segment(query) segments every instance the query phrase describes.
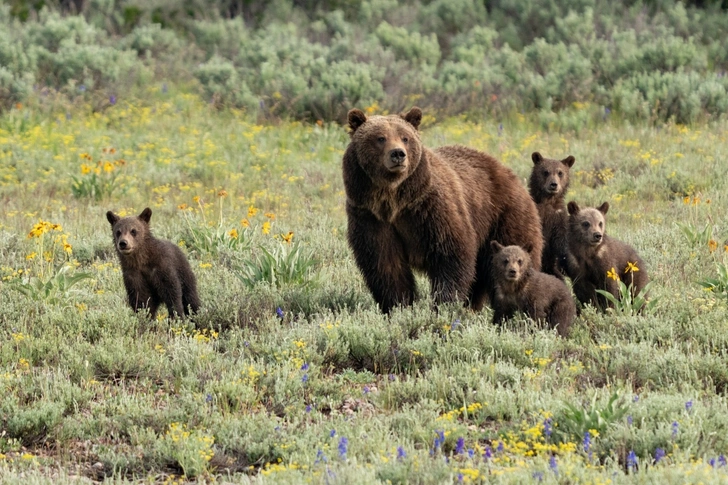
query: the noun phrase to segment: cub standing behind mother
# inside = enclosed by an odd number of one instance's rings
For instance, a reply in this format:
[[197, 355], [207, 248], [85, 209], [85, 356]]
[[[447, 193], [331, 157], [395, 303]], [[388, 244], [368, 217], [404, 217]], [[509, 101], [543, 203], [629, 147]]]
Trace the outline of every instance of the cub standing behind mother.
[[405, 115], [374, 116], [368, 117], [358, 108], [347, 113], [351, 139], [343, 158], [343, 177], [347, 197], [348, 241], [365, 282], [382, 311], [386, 313], [396, 306], [411, 304], [417, 295], [413, 268], [425, 272], [430, 282], [435, 303], [468, 300], [476, 311], [493, 298], [494, 284], [490, 269], [492, 256], [490, 241], [497, 240], [507, 245], [519, 245], [528, 251], [536, 269], [541, 268], [542, 234], [537, 209], [529, 194], [514, 173], [489, 155], [463, 146], [446, 146], [431, 150], [422, 145], [418, 131], [423, 111], [415, 106]]

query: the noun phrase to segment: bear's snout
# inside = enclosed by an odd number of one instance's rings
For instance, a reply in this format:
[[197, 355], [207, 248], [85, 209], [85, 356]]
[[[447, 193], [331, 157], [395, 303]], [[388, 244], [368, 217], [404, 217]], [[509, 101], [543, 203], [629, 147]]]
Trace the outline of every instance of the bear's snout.
[[399, 148], [394, 149], [389, 152], [391, 162], [395, 165], [402, 165], [406, 157], [406, 153], [403, 149]]
[[601, 242], [603, 236], [602, 233], [598, 232], [594, 232], [592, 236], [594, 242], [596, 243]]
[[556, 181], [552, 181], [549, 185], [548, 187], [549, 191], [554, 192], [558, 191], [559, 185]]
[[507, 271], [507, 274], [510, 279], [515, 279], [517, 275], [517, 270], [513, 268], [512, 268]]
[[127, 246], [128, 245], [126, 241], [124, 240], [120, 240], [118, 244], [119, 248], [121, 249], [125, 249]]

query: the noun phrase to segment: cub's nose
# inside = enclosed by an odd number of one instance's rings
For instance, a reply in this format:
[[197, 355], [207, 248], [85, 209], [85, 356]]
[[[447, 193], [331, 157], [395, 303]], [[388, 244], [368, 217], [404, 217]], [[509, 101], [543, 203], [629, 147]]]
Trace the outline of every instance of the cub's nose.
[[554, 182], [552, 182], [551, 184], [550, 182], [549, 189], [553, 191], [554, 191], [558, 189], [558, 183]]
[[121, 249], [125, 249], [127, 246], [128, 245], [126, 241], [124, 240], [120, 240], [118, 244], [119, 248]]
[[602, 234], [597, 232], [593, 234], [593, 239], [596, 241], [601, 241], [603, 236], [602, 235]]
[[511, 269], [509, 270], [508, 271], [508, 276], [512, 278], [516, 276], [517, 273], [515, 269]]
[[399, 164], [403, 163], [405, 158], [406, 158], [406, 154], [404, 150], [399, 148], [390, 151], [390, 157], [393, 163]]

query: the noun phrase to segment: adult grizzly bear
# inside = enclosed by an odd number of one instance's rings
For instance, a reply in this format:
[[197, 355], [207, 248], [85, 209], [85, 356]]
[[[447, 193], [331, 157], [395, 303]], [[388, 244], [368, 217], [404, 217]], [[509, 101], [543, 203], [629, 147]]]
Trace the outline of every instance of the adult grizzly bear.
[[121, 264], [123, 280], [127, 293], [129, 303], [135, 312], [148, 308], [151, 318], [155, 317], [159, 306], [163, 303], [167, 306], [170, 317], [179, 316], [187, 316], [190, 312], [197, 312], [200, 305], [195, 276], [185, 256], [179, 247], [169, 241], [155, 238], [150, 231], [149, 224], [152, 213], [151, 208], [145, 208], [140, 215], [123, 218], [109, 210], [106, 215], [112, 227], [115, 248]]
[[463, 146], [446, 146], [431, 150], [423, 146], [418, 131], [423, 112], [415, 106], [405, 115], [373, 116], [368, 118], [360, 109], [352, 109], [348, 114], [351, 140], [343, 157], [343, 177], [347, 197], [348, 241], [360, 270], [380, 309], [387, 314], [394, 306], [411, 304], [417, 295], [413, 268], [424, 271], [430, 279], [432, 293], [436, 303], [466, 300], [478, 311], [492, 295], [494, 286], [491, 271], [491, 240], [520, 245], [528, 250], [536, 270], [541, 266], [542, 236], [537, 209], [525, 188], [513, 172], [488, 155]]
[[605, 216], [610, 206], [606, 201], [600, 207], [580, 209], [576, 202], [572, 201], [568, 203], [569, 220], [568, 233], [569, 254], [567, 260], [567, 272], [572, 281], [573, 293], [582, 304], [590, 303], [601, 310], [613, 306], [604, 296], [597, 293], [596, 289], [605, 290], [619, 298], [619, 286], [617, 281], [621, 280], [627, 286], [632, 285], [632, 296], [636, 295], [649, 283], [645, 263], [631, 246], [606, 234], [606, 223]]
[[576, 160], [572, 155], [562, 160], [546, 159], [538, 152], [534, 152], [532, 156], [533, 166], [529, 182], [529, 191], [537, 207], [541, 221], [544, 244], [541, 263], [543, 272], [562, 279], [565, 271], [566, 256], [568, 250], [567, 235], [568, 215], [564, 198], [569, 186], [570, 178], [570, 169]]

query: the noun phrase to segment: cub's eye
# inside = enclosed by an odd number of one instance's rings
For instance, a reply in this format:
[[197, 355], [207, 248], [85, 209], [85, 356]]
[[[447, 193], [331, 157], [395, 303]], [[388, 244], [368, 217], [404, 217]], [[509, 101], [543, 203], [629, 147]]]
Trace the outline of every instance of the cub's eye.
[[520, 260], [519, 258], [518, 263], [519, 266], [523, 264], [523, 260], [521, 258]]
[[136, 236], [137, 234], [137, 233], [136, 229], [132, 229], [131, 232], [132, 236]]
[[582, 227], [587, 228], [591, 225], [590, 224], [588, 221], [584, 221], [583, 223], [582, 221]]
[[409, 139], [407, 137], [403, 137], [402, 140], [404, 143], [408, 143]]
[[559, 170], [558, 175], [560, 178], [563, 177], [563, 173], [564, 172], [560, 171]]
[[602, 228], [603, 226], [603, 222], [599, 222], [599, 227]]
[[543, 174], [544, 177], [548, 177], [549, 173], [548, 171], [544, 171]]
[[116, 235], [118, 238], [121, 234], [121, 231], [119, 230], [116, 231]]
[[380, 143], [382, 143], [386, 141], [386, 138], [381, 136], [377, 138], [377, 141]]

